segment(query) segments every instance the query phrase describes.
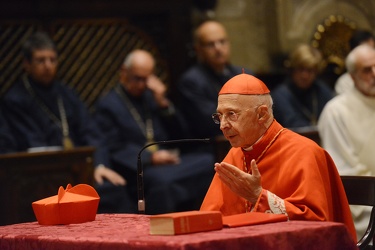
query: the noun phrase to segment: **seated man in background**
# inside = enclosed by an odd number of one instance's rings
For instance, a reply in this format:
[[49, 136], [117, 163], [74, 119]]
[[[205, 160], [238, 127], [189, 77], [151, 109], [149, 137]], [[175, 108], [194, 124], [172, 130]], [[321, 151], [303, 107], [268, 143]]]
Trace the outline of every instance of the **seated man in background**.
[[33, 148], [46, 147], [56, 147], [70, 149], [76, 146], [92, 146], [96, 147], [94, 162], [95, 166], [102, 166], [95, 168], [94, 176], [96, 181], [101, 184], [104, 177], [116, 185], [125, 185], [125, 180], [119, 175], [108, 168], [102, 167], [108, 164], [107, 150], [103, 144], [102, 138], [97, 127], [84, 104], [75, 93], [63, 83], [56, 78], [58, 63], [58, 56], [56, 46], [46, 33], [39, 32], [32, 35], [23, 45], [22, 51], [24, 59], [23, 64], [25, 73], [19, 81], [14, 84], [4, 96], [1, 103], [1, 107], [5, 118], [9, 123], [9, 127], [10, 131], [14, 137], [16, 151], [26, 151]]
[[316, 49], [308, 45], [302, 44], [295, 49], [291, 54], [289, 59], [290, 75], [282, 84], [274, 89], [272, 93], [272, 97], [274, 101], [274, 114], [277, 121], [285, 127], [290, 128], [306, 127], [311, 126], [316, 126], [317, 121], [324, 106], [333, 96], [333, 92], [328, 85], [317, 78], [320, 69], [322, 58], [321, 53]]
[[[369, 31], [365, 30], [357, 30], [353, 32], [352, 36], [349, 41], [349, 46], [351, 51], [352, 50], [359, 45], [363, 44], [367, 44], [373, 47], [375, 47], [375, 38], [373, 34]], [[354, 85], [353, 80], [349, 72], [347, 71], [339, 77], [335, 83], [335, 90], [336, 94], [341, 94], [346, 91], [352, 89]]]
[[[336, 164], [340, 175], [375, 176], [375, 153], [374, 155], [375, 142], [375, 50], [373, 46], [365, 44], [356, 47], [349, 53], [346, 59], [346, 67], [354, 82], [354, 87], [333, 98], [324, 108], [318, 123], [318, 130], [321, 138], [322, 146], [329, 152]], [[371, 207], [359, 206], [351, 206], [352, 214], [357, 232], [358, 237], [363, 236], [369, 221], [371, 211]]]
[[199, 138], [214, 137], [221, 134], [220, 130], [212, 124], [211, 115], [216, 110], [217, 95], [223, 84], [232, 77], [242, 72], [241, 68], [230, 63], [230, 42], [225, 28], [221, 23], [209, 20], [203, 23], [195, 30], [193, 39], [195, 52], [197, 57], [197, 63], [187, 70], [181, 77], [177, 85], [178, 99], [177, 105], [185, 117], [185, 121], [187, 125], [188, 132], [188, 136], [192, 138]]
[[[170, 132], [175, 124], [175, 111], [171, 102], [165, 96], [166, 88], [162, 82], [153, 74], [155, 65], [154, 59], [150, 53], [144, 50], [133, 50], [125, 59], [120, 71], [119, 83], [109, 93], [99, 100], [96, 106], [95, 118], [107, 142], [110, 151], [111, 163], [115, 170], [127, 179], [128, 186], [133, 202], [136, 211], [137, 191], [137, 156], [141, 149], [148, 143], [170, 139]], [[142, 152], [142, 161], [144, 170], [145, 210], [146, 214], [153, 214], [198, 209], [210, 182], [213, 176], [213, 156], [205, 153], [200, 153], [191, 149], [189, 152], [174, 150], [159, 145], [155, 145]]]
[[216, 173], [210, 187], [202, 204], [201, 210], [214, 210], [221, 211], [224, 216], [249, 212], [284, 214], [291, 220], [302, 220], [333, 221], [345, 223], [356, 242], [356, 237], [347, 199], [341, 180], [334, 163], [327, 152], [310, 140], [281, 126], [274, 118], [272, 110], [273, 102], [268, 89], [262, 81], [250, 75], [241, 74], [229, 80], [223, 87], [219, 93], [217, 111], [212, 117], [232, 146], [227, 155], [221, 163], [215, 163], [215, 169]]

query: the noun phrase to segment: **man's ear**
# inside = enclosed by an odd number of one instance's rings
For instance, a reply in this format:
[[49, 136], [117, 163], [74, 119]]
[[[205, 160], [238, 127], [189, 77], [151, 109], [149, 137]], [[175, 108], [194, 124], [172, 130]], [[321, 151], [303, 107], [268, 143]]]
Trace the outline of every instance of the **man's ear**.
[[260, 123], [264, 123], [265, 122], [269, 119], [269, 114], [270, 116], [268, 108], [266, 105], [262, 105], [258, 107], [257, 112], [258, 116], [258, 120]]

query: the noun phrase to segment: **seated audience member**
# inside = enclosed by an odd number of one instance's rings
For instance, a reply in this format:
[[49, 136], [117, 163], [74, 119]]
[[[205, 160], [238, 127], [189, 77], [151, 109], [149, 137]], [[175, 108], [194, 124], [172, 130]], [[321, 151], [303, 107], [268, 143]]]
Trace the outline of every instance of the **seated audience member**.
[[[352, 36], [349, 41], [350, 50], [352, 50], [359, 45], [363, 44], [367, 44], [373, 47], [375, 47], [375, 38], [373, 34], [369, 31], [365, 30], [357, 30], [355, 31], [354, 31]], [[353, 88], [354, 85], [353, 80], [349, 73], [350, 72], [346, 72], [340, 76], [337, 80], [335, 84], [335, 90], [336, 94], [341, 94], [345, 91], [349, 89]]]
[[[375, 53], [374, 47], [364, 44], [356, 47], [349, 53], [346, 59], [346, 67], [354, 82], [354, 87], [349, 91], [347, 91], [333, 98], [324, 108], [318, 123], [318, 130], [322, 141], [322, 145], [330, 154], [335, 162], [339, 172], [342, 175], [360, 175], [371, 176], [375, 175], [375, 155], [373, 151], [375, 144]], [[351, 206], [352, 214], [357, 232], [358, 237], [363, 236], [370, 217], [371, 208], [359, 206]]]
[[232, 146], [227, 155], [222, 162], [214, 164], [216, 173], [200, 209], [221, 211], [224, 216], [249, 212], [284, 214], [291, 220], [335, 221], [345, 223], [356, 241], [355, 232], [345, 191], [335, 165], [328, 153], [311, 140], [283, 127], [274, 119], [272, 109], [273, 102], [268, 89], [262, 81], [250, 75], [241, 74], [229, 80], [219, 92], [217, 109], [217, 113], [212, 115], [214, 122], [219, 125], [221, 130]]
[[0, 111], [0, 154], [7, 153], [14, 151], [14, 140], [10, 132], [7, 121], [5, 119], [2, 114], [1, 109]]
[[76, 93], [55, 77], [56, 76], [58, 65], [58, 56], [55, 44], [45, 33], [39, 32], [32, 35], [23, 45], [23, 54], [24, 58], [23, 63], [25, 74], [9, 90], [3, 98], [1, 105], [5, 119], [9, 122], [9, 127], [15, 141], [15, 151], [26, 151], [32, 148], [55, 146], [67, 149], [82, 146], [92, 146], [96, 147], [95, 158], [95, 165], [100, 167], [95, 168], [94, 178], [99, 184], [103, 184], [103, 178], [107, 179], [115, 185], [125, 185], [125, 181], [121, 176], [110, 169], [102, 166], [107, 166], [108, 162], [107, 151], [103, 144], [99, 130], [90, 115], [87, 109]]
[[210, 20], [203, 23], [195, 30], [193, 40], [197, 59], [197, 63], [187, 70], [181, 77], [176, 88], [180, 99], [176, 103], [179, 108], [184, 115], [186, 124], [189, 131], [189, 136], [193, 138], [199, 138], [214, 137], [221, 134], [220, 130], [212, 124], [211, 115], [215, 110], [217, 101], [217, 96], [218, 92], [224, 83], [233, 76], [242, 72], [241, 68], [230, 63], [230, 42], [225, 27], [219, 22]]
[[312, 126], [315, 126], [322, 110], [324, 106], [333, 96], [333, 91], [323, 82], [317, 78], [319, 72], [322, 59], [321, 53], [316, 49], [308, 45], [302, 44], [295, 49], [290, 55], [289, 59], [290, 67], [290, 74], [282, 84], [274, 89], [272, 93], [272, 97], [274, 101], [274, 114], [279, 123], [285, 127], [292, 128]]
[[[155, 61], [151, 54], [144, 50], [133, 50], [125, 59], [120, 71], [119, 83], [106, 95], [97, 102], [95, 115], [96, 120], [105, 136], [110, 151], [111, 163], [117, 172], [122, 174], [126, 180], [136, 208], [137, 194], [137, 155], [146, 144], [156, 141], [169, 140], [169, 124], [176, 118], [172, 103], [166, 97], [166, 87], [154, 74]], [[165, 145], [155, 145], [145, 149], [142, 153], [142, 161], [144, 170], [145, 208], [146, 214], [154, 214], [186, 210], [199, 209], [205, 193], [213, 176], [213, 156], [205, 153], [180, 151], [180, 154], [173, 149], [164, 147]]]

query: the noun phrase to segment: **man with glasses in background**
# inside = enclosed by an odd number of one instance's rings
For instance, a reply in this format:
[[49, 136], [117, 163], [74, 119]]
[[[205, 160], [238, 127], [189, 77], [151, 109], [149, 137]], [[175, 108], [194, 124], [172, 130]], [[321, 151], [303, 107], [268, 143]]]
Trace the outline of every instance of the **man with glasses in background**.
[[211, 121], [210, 116], [215, 110], [217, 102], [217, 94], [224, 83], [232, 77], [242, 72], [242, 68], [235, 66], [230, 63], [230, 42], [225, 28], [220, 22], [210, 20], [202, 23], [195, 31], [193, 38], [195, 52], [197, 59], [197, 63], [187, 70], [182, 76], [177, 85], [178, 100], [176, 103], [179, 108], [186, 118], [188, 136], [192, 138], [197, 138], [214, 137], [221, 134], [220, 130]]
[[58, 54], [56, 46], [50, 37], [45, 32], [36, 32], [27, 39], [23, 45], [22, 49], [23, 57], [23, 65], [25, 73], [9, 90], [2, 99], [1, 106], [4, 117], [9, 123], [9, 129], [14, 139], [14, 151], [23, 151], [48, 150], [48, 148], [68, 149], [81, 146], [92, 146], [96, 147], [94, 158], [95, 169], [94, 176], [95, 180], [101, 185], [104, 178], [116, 185], [125, 185], [126, 181], [119, 175], [110, 169], [102, 166], [108, 166], [107, 152], [98, 129], [91, 117], [87, 108], [74, 91], [67, 86], [61, 80], [57, 79], [58, 61]]
[[[137, 155], [144, 146], [154, 142], [170, 140], [172, 131], [177, 129], [178, 123], [173, 105], [166, 96], [167, 88], [161, 80], [154, 75], [155, 61], [151, 53], [145, 50], [137, 49], [129, 53], [121, 66], [119, 82], [114, 88], [97, 103], [95, 117], [107, 142], [111, 158], [111, 164], [116, 172], [120, 173], [127, 181], [127, 190], [121, 187], [116, 190], [123, 189], [132, 199], [131, 207], [136, 211], [137, 189]], [[144, 172], [145, 212], [149, 214], [154, 214], [198, 209], [213, 176], [213, 166], [214, 160], [212, 155], [197, 150], [195, 144], [189, 143], [187, 147], [178, 144], [170, 145], [154, 145], [142, 151], [142, 160]], [[114, 198], [113, 203], [119, 203]]]

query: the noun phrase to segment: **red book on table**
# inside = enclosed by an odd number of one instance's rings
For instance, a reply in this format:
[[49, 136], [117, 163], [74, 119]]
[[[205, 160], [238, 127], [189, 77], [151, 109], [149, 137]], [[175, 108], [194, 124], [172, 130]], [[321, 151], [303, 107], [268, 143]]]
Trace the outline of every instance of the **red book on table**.
[[187, 211], [185, 212], [179, 212], [163, 214], [155, 215], [150, 216], [150, 234], [155, 235], [174, 235], [192, 233], [205, 231], [218, 230], [222, 229], [223, 225], [221, 212], [217, 211]]

